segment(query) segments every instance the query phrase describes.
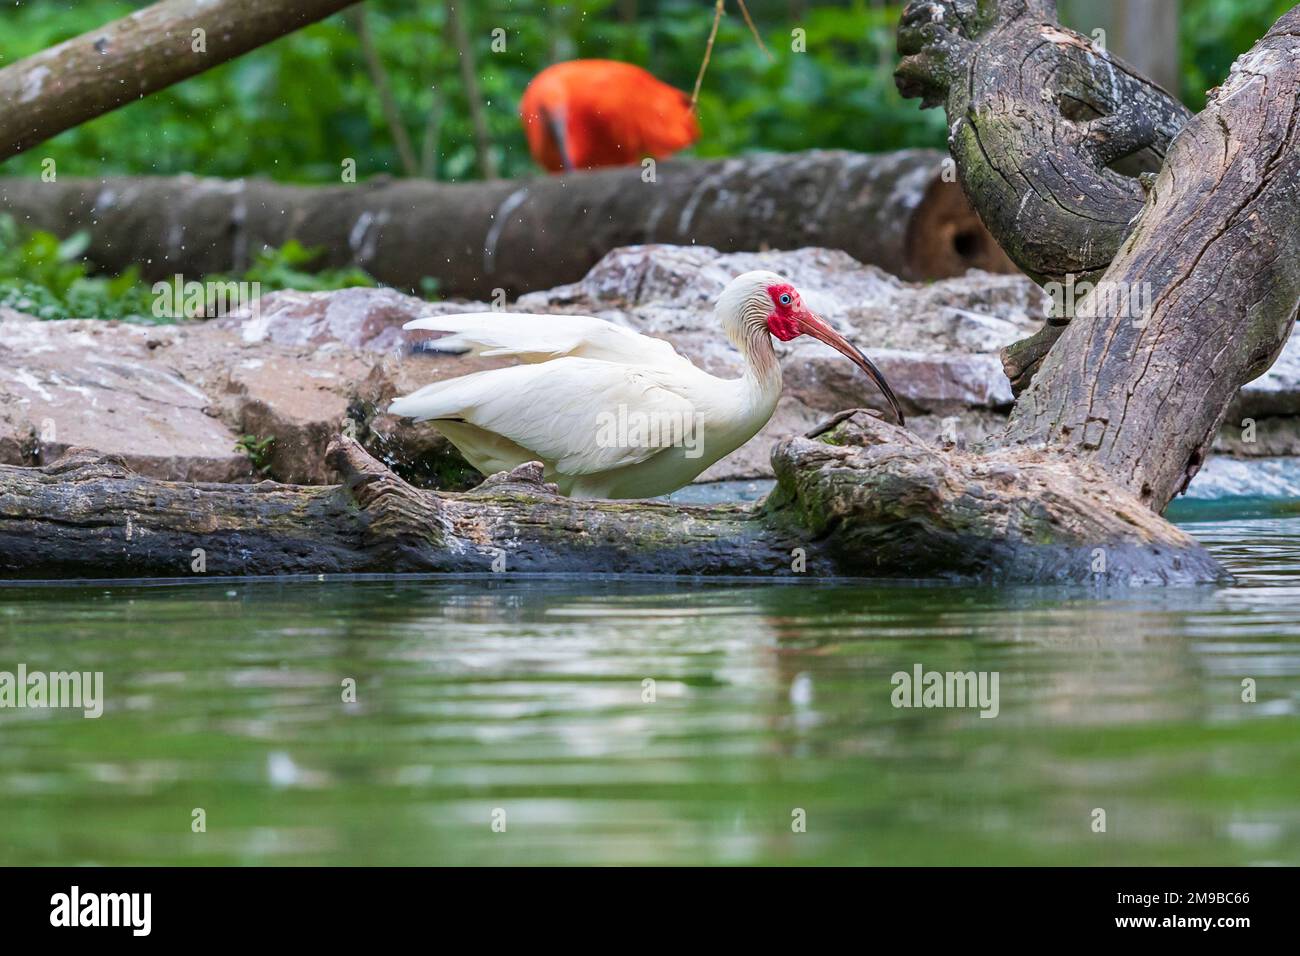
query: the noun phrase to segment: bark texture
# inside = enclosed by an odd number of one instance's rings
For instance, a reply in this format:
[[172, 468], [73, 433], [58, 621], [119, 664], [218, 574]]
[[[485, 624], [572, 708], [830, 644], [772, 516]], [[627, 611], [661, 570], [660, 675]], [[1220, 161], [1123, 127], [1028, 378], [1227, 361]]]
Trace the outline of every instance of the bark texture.
[[417, 290], [423, 277], [437, 278], [442, 293], [490, 298], [498, 287], [515, 294], [578, 280], [611, 248], [650, 242], [708, 245], [727, 251], [814, 246], [842, 249], [860, 260], [913, 280], [959, 275], [971, 267], [1015, 271], [955, 185], [942, 179], [942, 154], [926, 149], [876, 155], [830, 151], [660, 163], [648, 183], [639, 167], [502, 181], [455, 184], [414, 181], [382, 181], [332, 187], [298, 187], [265, 182], [143, 177], [39, 183], [29, 180], [0, 180], [0, 212], [59, 234], [90, 228], [89, 259], [109, 271], [140, 264], [150, 278], [241, 270], [262, 245], [280, 246], [291, 238], [326, 251], [320, 265], [360, 264], [384, 283]]
[[336, 486], [185, 484], [140, 477], [115, 460], [75, 451], [44, 469], [0, 466], [0, 573], [10, 577], [193, 577], [198, 548], [206, 575], [439, 572], [608, 572], [693, 575], [970, 577], [998, 581], [1054, 581], [1084, 583], [1172, 583], [1212, 579], [1222, 573], [1201, 546], [1139, 504], [1029, 452], [998, 459], [937, 456], [912, 435], [860, 411], [842, 414], [821, 437], [784, 442], [775, 453], [780, 489], [761, 506], [696, 508], [649, 502], [574, 501], [540, 482], [540, 465], [494, 476], [469, 494], [436, 493], [412, 488], [347, 437], [333, 444], [329, 457], [344, 481]]
[[[0, 101], [7, 105], [0, 113], [0, 161], [22, 152], [63, 131], [205, 71], [351, 5], [357, 0], [165, 0], [0, 70]], [[195, 30], [203, 30], [201, 43], [195, 38]]]
[[1092, 41], [1059, 25], [1053, 0], [915, 0], [905, 9], [897, 40], [902, 58], [895, 77], [903, 95], [921, 98], [923, 107], [944, 106], [949, 119], [949, 143], [962, 185], [1000, 245], [1020, 268], [1040, 283], [1098, 276], [1108, 266], [1144, 205], [1145, 193], [1136, 175], [1159, 170], [1171, 141], [1191, 116], [1181, 103]]
[[[1092, 40], [1059, 25], [1054, 0], [914, 0], [904, 11], [897, 40], [902, 58], [895, 77], [902, 95], [921, 98], [923, 107], [944, 106], [949, 120], [949, 143], [964, 190], [999, 244], [1022, 270], [1044, 286], [1096, 280], [1108, 267], [1144, 206], [1146, 192], [1139, 177], [1160, 170], [1170, 145], [1192, 114], [1175, 98]], [[1017, 395], [1025, 388], [1070, 319], [1068, 312], [1029, 339], [1004, 350], [1004, 365]]]
[[[1236, 389], [1268, 369], [1290, 335], [1300, 301], [1300, 23], [1300, 7], [1285, 15], [1250, 52], [1239, 59], [1229, 77], [1174, 143], [1163, 171], [1152, 185], [1141, 217], [1094, 292], [1070, 325], [1013, 411], [1008, 437], [1015, 444], [1043, 446], [1094, 463], [1155, 510], [1162, 510], [1199, 470]], [[1150, 312], [1137, 316], [1102, 299], [1105, 289], [1149, 290]]]

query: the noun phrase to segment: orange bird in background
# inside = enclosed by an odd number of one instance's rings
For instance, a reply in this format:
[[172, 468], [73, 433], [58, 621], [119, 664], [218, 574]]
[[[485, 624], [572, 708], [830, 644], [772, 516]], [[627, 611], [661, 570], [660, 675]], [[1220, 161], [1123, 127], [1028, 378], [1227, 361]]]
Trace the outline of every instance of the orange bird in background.
[[693, 143], [700, 135], [688, 94], [662, 82], [640, 67], [617, 61], [592, 59], [563, 62], [547, 67], [530, 82], [521, 100], [520, 110], [531, 153], [539, 165], [552, 172], [635, 164], [647, 156], [661, 159]]

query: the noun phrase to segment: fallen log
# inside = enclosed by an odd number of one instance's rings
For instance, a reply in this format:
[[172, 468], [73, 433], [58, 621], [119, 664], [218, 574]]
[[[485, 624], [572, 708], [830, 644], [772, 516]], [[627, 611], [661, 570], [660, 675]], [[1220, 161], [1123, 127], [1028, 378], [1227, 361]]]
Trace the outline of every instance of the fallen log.
[[165, 0], [0, 70], [0, 100], [6, 107], [0, 114], [0, 161], [24, 151], [63, 131], [212, 68], [352, 5], [357, 0]]
[[833, 151], [756, 155], [726, 160], [683, 160], [660, 163], [649, 182], [640, 167], [461, 184], [379, 180], [353, 185], [307, 187], [252, 180], [135, 177], [41, 183], [25, 179], [0, 179], [0, 208], [21, 222], [63, 235], [89, 228], [92, 240], [86, 256], [104, 270], [119, 271], [137, 264], [149, 279], [242, 271], [262, 246], [280, 246], [291, 239], [325, 250], [319, 266], [359, 265], [386, 284], [418, 291], [425, 276], [436, 279], [442, 294], [491, 298], [499, 288], [512, 295], [578, 280], [611, 248], [653, 242], [708, 245], [727, 251], [816, 246], [841, 249], [864, 262], [913, 280], [958, 275], [973, 267], [1006, 272], [1015, 270], [966, 202], [958, 184], [945, 178], [942, 154], [925, 149], [875, 155]]
[[470, 493], [439, 493], [413, 488], [345, 436], [333, 443], [328, 456], [344, 481], [338, 486], [188, 484], [138, 477], [118, 460], [76, 450], [45, 468], [0, 466], [0, 574], [13, 578], [181, 577], [347, 573], [617, 572], [683, 575], [951, 577], [1001, 581], [1176, 583], [1214, 579], [1223, 573], [1196, 542], [1131, 499], [1030, 453], [997, 460], [938, 456], [908, 433], [858, 410], [840, 415], [821, 436], [784, 442], [774, 454], [779, 488], [762, 506], [685, 507], [653, 502], [571, 500], [541, 482], [539, 464], [493, 476]]

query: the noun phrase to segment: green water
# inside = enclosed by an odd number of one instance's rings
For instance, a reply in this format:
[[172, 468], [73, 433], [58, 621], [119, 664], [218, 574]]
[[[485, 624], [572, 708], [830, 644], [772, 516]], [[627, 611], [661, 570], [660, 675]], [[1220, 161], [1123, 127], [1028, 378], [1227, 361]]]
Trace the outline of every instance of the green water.
[[[448, 863], [1300, 864], [1300, 518], [1190, 525], [1240, 577], [1235, 586], [1106, 593], [929, 585], [501, 579], [20, 587], [0, 588], [0, 670], [103, 670], [107, 704], [97, 721], [67, 711], [0, 709], [0, 864], [257, 863], [417, 864]], [[923, 669], [999, 673], [999, 716], [982, 719], [974, 709], [895, 709], [891, 674]], [[1257, 702], [1241, 702], [1243, 677], [1257, 681]], [[356, 704], [341, 701], [345, 678], [356, 680]], [[207, 832], [191, 832], [194, 808], [205, 812]], [[1094, 832], [1094, 808], [1105, 810], [1106, 832]]]

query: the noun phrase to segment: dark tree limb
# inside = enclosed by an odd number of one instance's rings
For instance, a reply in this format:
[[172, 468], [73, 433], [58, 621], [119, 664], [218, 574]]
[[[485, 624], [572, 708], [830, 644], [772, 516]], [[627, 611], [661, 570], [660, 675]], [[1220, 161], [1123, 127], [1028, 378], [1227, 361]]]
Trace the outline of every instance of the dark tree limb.
[[[1146, 196], [1138, 175], [1159, 170], [1172, 141], [1191, 116], [1180, 102], [1101, 47], [1057, 23], [1055, 0], [914, 0], [905, 8], [897, 41], [903, 57], [895, 76], [902, 94], [921, 98], [923, 107], [944, 106], [950, 125], [949, 143], [964, 190], [997, 241], [1017, 265], [1042, 285], [1095, 280], [1106, 270], [1143, 207]], [[1061, 331], [1049, 327], [1029, 341], [1008, 348], [1002, 357], [1016, 393], [1025, 386]]]
[[[25, 151], [63, 131], [219, 65], [351, 5], [357, 0], [166, 0], [0, 70], [0, 154], [0, 161]], [[201, 42], [194, 33], [202, 30]]]
[[262, 245], [279, 246], [291, 239], [326, 250], [320, 265], [359, 264], [385, 283], [415, 289], [426, 275], [438, 279], [443, 293], [488, 298], [497, 287], [514, 294], [579, 280], [606, 252], [621, 246], [650, 242], [709, 245], [728, 251], [817, 246], [843, 249], [860, 260], [912, 279], [958, 275], [973, 267], [1005, 271], [1014, 269], [981, 224], [955, 183], [943, 181], [942, 154], [925, 149], [877, 155], [831, 151], [659, 163], [654, 182], [644, 182], [640, 167], [503, 181], [454, 184], [404, 181], [304, 188], [264, 182], [141, 177], [42, 183], [24, 179], [0, 180], [0, 212], [63, 236], [87, 228], [93, 237], [87, 256], [104, 269], [118, 271], [139, 264], [150, 279], [242, 270]]
[[348, 438], [338, 438], [328, 453], [343, 482], [336, 486], [183, 484], [139, 477], [117, 461], [78, 451], [45, 468], [0, 467], [0, 574], [9, 577], [193, 576], [198, 556], [207, 575], [441, 572], [607, 572], [691, 575], [969, 577], [990, 580], [1133, 584], [1215, 580], [1223, 573], [1200, 545], [1129, 498], [1098, 490], [1102, 485], [1032, 453], [1017, 452], [999, 459], [938, 456], [908, 433], [860, 411], [839, 416], [822, 440], [800, 439], [783, 444], [775, 454], [780, 489], [762, 506], [694, 508], [653, 502], [571, 500], [541, 482], [540, 465], [528, 465], [490, 479], [469, 494], [436, 493], [412, 488]]

